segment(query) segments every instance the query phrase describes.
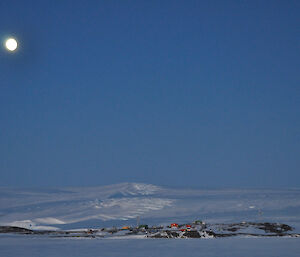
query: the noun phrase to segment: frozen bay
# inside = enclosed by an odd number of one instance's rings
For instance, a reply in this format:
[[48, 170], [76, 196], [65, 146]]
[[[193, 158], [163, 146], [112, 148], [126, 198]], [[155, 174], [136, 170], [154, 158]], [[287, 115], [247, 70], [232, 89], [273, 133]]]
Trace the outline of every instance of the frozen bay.
[[149, 257], [155, 256], [174, 257], [180, 256], [199, 257], [203, 256], [208, 257], [278, 257], [283, 256], [294, 257], [298, 257], [300, 252], [300, 238], [235, 238], [213, 239], [188, 239], [184, 240], [176, 239], [125, 239], [121, 240], [115, 239], [58, 239], [38, 237], [29, 237], [4, 235], [0, 237], [0, 256], [11, 257], [21, 256], [24, 257], [64, 257], [68, 256], [77, 257], [107, 257], [111, 256], [134, 257], [148, 256]]

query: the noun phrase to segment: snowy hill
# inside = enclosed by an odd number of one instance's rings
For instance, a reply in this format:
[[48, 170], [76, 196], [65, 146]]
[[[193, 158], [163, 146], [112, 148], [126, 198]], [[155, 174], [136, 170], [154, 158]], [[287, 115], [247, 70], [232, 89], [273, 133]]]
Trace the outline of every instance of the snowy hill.
[[300, 223], [300, 189], [283, 189], [279, 190], [261, 189], [234, 189], [212, 190], [178, 189], [164, 188], [153, 185], [133, 183], [124, 183], [115, 185], [79, 188], [43, 189], [22, 189], [0, 188], [0, 225], [7, 225], [39, 229], [69, 228], [109, 226], [125, 224], [135, 224], [138, 215], [143, 223], [161, 224], [173, 221], [183, 222], [200, 219], [210, 222], [220, 221], [225, 222], [235, 222], [247, 220], [256, 221], [283, 222], [290, 224], [297, 228]]

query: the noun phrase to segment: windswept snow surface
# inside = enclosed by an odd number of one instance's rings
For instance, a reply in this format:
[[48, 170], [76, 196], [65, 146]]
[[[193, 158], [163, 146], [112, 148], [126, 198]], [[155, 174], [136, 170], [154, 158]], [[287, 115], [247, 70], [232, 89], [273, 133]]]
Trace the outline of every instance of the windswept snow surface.
[[[115, 226], [136, 224], [136, 217], [139, 216], [142, 223], [152, 225], [190, 222], [197, 219], [201, 219], [207, 223], [214, 222], [224, 223], [248, 221], [285, 223], [295, 227], [294, 232], [299, 232], [300, 216], [300, 189], [233, 189], [207, 190], [177, 189], [163, 188], [152, 185], [132, 183], [125, 183], [116, 185], [86, 188], [66, 188], [51, 190], [47, 189], [22, 189], [0, 188], [0, 225], [8, 225], [40, 230], [87, 228], [106, 226]], [[119, 256], [127, 257], [154, 256], [177, 257], [182, 256], [197, 257], [201, 256], [210, 257], [277, 257], [281, 256], [298, 257], [300, 250], [300, 238], [282, 237], [274, 237], [270, 238], [240, 237], [205, 239], [152, 239], [139, 235], [128, 237], [109, 237], [115, 240], [107, 239], [76, 237], [71, 238], [55, 237], [44, 235], [30, 235], [0, 234], [0, 256], [11, 257], [19, 256], [26, 257], [38, 256], [49, 257], [61, 257], [70, 256], [74, 257]], [[245, 227], [245, 232], [249, 232], [250, 227]]]
[[33, 229], [70, 229], [75, 228], [128, 225], [136, 224], [136, 219], [139, 215], [141, 222], [155, 225], [173, 222], [189, 222], [199, 219], [209, 222], [229, 222], [252, 221], [262, 221], [286, 223], [294, 227], [299, 233], [300, 215], [300, 189], [222, 189], [218, 190], [174, 189], [160, 187], [153, 185], [133, 183], [124, 183], [115, 185], [79, 188], [43, 189], [22, 189], [0, 188], [0, 225], [18, 226]]
[[147, 240], [139, 239], [106, 240], [88, 239], [52, 239], [39, 237], [35, 239], [15, 236], [5, 237], [0, 236], [0, 256], [7, 257], [17, 257], [15, 256], [30, 257], [40, 256], [47, 257], [64, 257], [68, 256], [77, 257], [141, 257], [141, 256], [154, 257], [162, 256], [165, 257], [180, 257], [184, 256], [193, 257], [299, 257], [300, 247], [299, 238], [235, 238], [213, 239], [188, 239], [184, 240], [180, 239], [151, 239]]

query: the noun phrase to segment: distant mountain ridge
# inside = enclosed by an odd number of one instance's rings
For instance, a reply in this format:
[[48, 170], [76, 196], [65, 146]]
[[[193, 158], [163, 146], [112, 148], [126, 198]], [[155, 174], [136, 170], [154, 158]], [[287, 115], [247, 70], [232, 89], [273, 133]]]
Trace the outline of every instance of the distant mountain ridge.
[[264, 189], [222, 189], [218, 190], [184, 189], [167, 188], [154, 185], [138, 183], [123, 183], [113, 185], [94, 187], [49, 189], [22, 189], [0, 188], [0, 225], [16, 226], [33, 229], [57, 229], [67, 226], [71, 227], [98, 225], [104, 222], [108, 224], [135, 223], [138, 216], [144, 221], [158, 223], [170, 222], [174, 220], [178, 222], [196, 219], [204, 219], [210, 221], [231, 221], [255, 220], [260, 221], [265, 220], [277, 222], [292, 222], [296, 224], [300, 223], [300, 189], [280, 189], [276, 190]]

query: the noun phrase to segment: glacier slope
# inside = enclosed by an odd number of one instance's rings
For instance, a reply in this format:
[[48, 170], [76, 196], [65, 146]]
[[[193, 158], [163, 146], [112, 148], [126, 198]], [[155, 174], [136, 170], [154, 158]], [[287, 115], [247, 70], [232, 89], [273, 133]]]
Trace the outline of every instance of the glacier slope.
[[246, 220], [259, 221], [286, 222], [298, 228], [300, 223], [300, 189], [294, 189], [190, 189], [166, 188], [153, 185], [134, 183], [124, 183], [114, 185], [94, 187], [50, 189], [24, 189], [0, 188], [0, 225], [14, 225], [33, 229], [66, 228], [109, 226], [127, 224], [135, 224], [138, 215], [142, 222], [157, 224], [167, 223], [172, 221], [181, 222], [189, 222], [196, 219], [200, 219], [210, 222], [233, 222]]

